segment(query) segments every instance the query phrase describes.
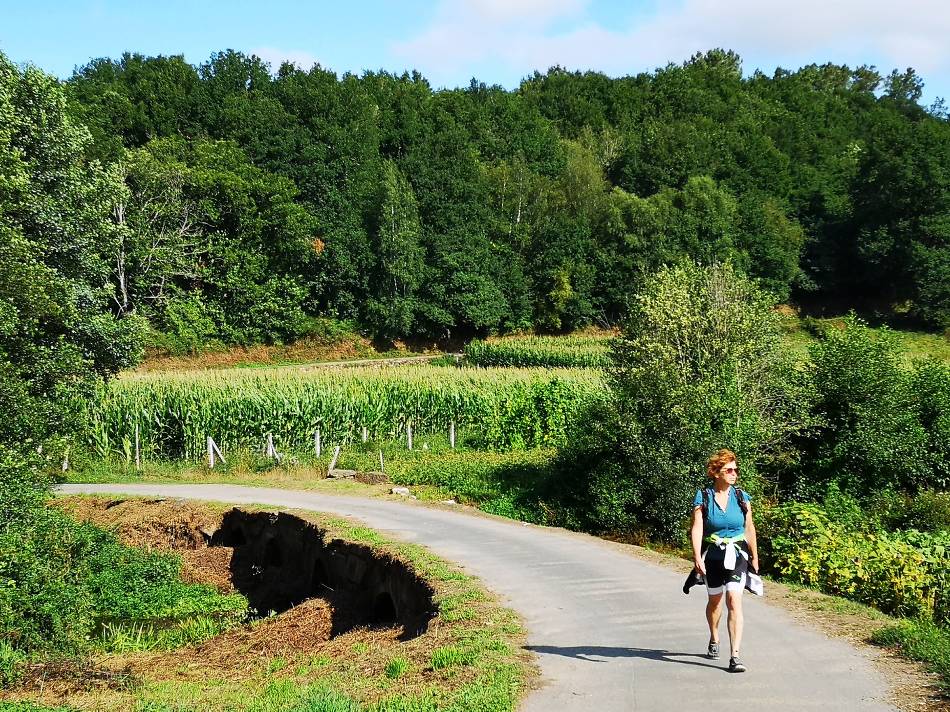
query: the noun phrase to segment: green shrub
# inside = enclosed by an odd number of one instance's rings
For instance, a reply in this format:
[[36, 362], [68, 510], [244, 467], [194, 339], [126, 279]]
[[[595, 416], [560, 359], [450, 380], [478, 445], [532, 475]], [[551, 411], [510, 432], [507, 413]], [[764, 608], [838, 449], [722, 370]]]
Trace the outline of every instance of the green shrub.
[[832, 520], [821, 507], [812, 504], [790, 503], [760, 512], [759, 521], [764, 562], [785, 579], [873, 606], [887, 613], [930, 620], [942, 625], [950, 622], [950, 572], [950, 533], [930, 534], [914, 531], [888, 533], [883, 531], [857, 530]]
[[950, 531], [950, 493], [944, 492], [928, 491], [920, 491], [912, 497], [906, 497], [907, 505], [904, 515], [897, 528], [904, 529], [913, 529], [925, 532], [945, 532]]
[[[761, 490], [761, 473], [784, 456], [790, 437], [808, 424], [807, 380], [794, 368], [783, 342], [780, 324], [769, 297], [730, 265], [707, 267], [688, 264], [662, 270], [635, 300], [621, 337], [615, 341], [608, 376], [613, 396], [582, 422], [593, 435], [580, 447], [578, 462], [573, 481], [597, 510], [604, 528], [643, 529], [659, 540], [678, 541], [696, 489], [705, 484], [705, 462], [711, 452], [726, 446], [737, 452], [742, 464], [742, 486], [756, 496]], [[589, 471], [596, 473], [589, 485], [583, 481]]]
[[61, 513], [39, 507], [27, 521], [22, 521], [0, 533], [0, 638], [10, 641], [16, 648], [23, 651], [46, 650], [74, 651], [83, 647], [93, 625], [93, 606], [83, 585], [82, 561], [91, 551], [94, 544], [88, 529], [76, 526]]
[[832, 483], [825, 495], [823, 503], [824, 512], [832, 521], [847, 528], [858, 529], [866, 522], [867, 518], [860, 502], [855, 498], [841, 491], [836, 482]]
[[17, 680], [20, 674], [22, 664], [25, 660], [26, 656], [23, 652], [13, 648], [10, 644], [5, 641], [0, 640], [0, 689], [7, 687]]
[[46, 651], [77, 652], [86, 648], [98, 621], [146, 620], [150, 618], [185, 618], [199, 614], [238, 613], [246, 610], [246, 600], [240, 596], [221, 596], [212, 587], [184, 584], [180, 579], [180, 559], [174, 556], [125, 547], [113, 535], [86, 524], [77, 523], [58, 510], [45, 506], [46, 488], [31, 464], [8, 454], [0, 458], [0, 483], [5, 487], [0, 512], [6, 515], [0, 528], [0, 638], [20, 652]]
[[817, 394], [816, 417], [822, 424], [800, 443], [803, 452], [802, 465], [789, 489], [796, 496], [807, 499], [820, 499], [828, 486], [835, 482], [844, 491], [863, 500], [884, 487], [915, 493], [919, 489], [942, 489], [950, 485], [950, 366], [934, 360], [918, 362], [910, 373], [903, 365], [900, 339], [886, 328], [873, 330], [854, 316], [849, 316], [841, 329], [826, 329], [824, 339], [810, 346]]
[[925, 434], [925, 445], [926, 479], [917, 483], [919, 487], [943, 490], [950, 489], [950, 364], [931, 358], [916, 362], [911, 379], [910, 390], [913, 395], [913, 403], [914, 413]]
[[174, 355], [196, 354], [200, 352], [216, 342], [219, 330], [216, 320], [221, 315], [214, 315], [200, 295], [192, 294], [187, 296], [177, 296], [170, 299], [163, 310], [162, 323], [165, 328], [164, 332], [155, 332], [150, 336], [151, 345]]
[[814, 337], [820, 337], [824, 334], [826, 327], [824, 323], [821, 320], [811, 316], [804, 316], [801, 321], [801, 328]]

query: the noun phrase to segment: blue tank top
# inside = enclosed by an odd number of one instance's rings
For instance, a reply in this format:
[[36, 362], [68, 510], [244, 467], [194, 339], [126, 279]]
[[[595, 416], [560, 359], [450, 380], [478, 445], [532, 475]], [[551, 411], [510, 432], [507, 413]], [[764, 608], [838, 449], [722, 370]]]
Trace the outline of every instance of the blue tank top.
[[[730, 487], [727, 504], [724, 510], [716, 501], [714, 488], [706, 488], [708, 499], [708, 510], [704, 525], [704, 538], [716, 534], [721, 537], [735, 537], [743, 534], [745, 530], [745, 518], [737, 499], [734, 487]], [[703, 505], [703, 490], [698, 490], [694, 499], [694, 507]], [[749, 495], [742, 491], [744, 502], [751, 502]]]

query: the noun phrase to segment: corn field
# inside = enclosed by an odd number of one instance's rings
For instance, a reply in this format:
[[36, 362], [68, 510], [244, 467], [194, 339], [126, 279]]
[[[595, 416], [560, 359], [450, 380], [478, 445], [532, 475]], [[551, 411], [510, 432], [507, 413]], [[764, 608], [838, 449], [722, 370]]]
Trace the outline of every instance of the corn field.
[[416, 365], [386, 368], [374, 367], [326, 370], [259, 369], [129, 375], [110, 384], [88, 410], [92, 449], [97, 455], [129, 454], [138, 429], [139, 448], [144, 457], [199, 460], [205, 452], [207, 435], [224, 448], [260, 449], [270, 433], [277, 448], [295, 451], [313, 450], [315, 431], [319, 428], [324, 446], [356, 442], [365, 427], [373, 441], [404, 439], [407, 425], [418, 435], [446, 433], [452, 422], [469, 444], [493, 449], [558, 445], [562, 442], [569, 422], [590, 399], [603, 392], [604, 386], [596, 371], [564, 370], [554, 374], [538, 369], [462, 369]]
[[605, 333], [596, 335], [548, 336], [521, 336], [472, 341], [465, 347], [465, 356], [468, 363], [486, 367], [536, 367], [599, 368], [607, 365], [610, 339], [613, 335]]

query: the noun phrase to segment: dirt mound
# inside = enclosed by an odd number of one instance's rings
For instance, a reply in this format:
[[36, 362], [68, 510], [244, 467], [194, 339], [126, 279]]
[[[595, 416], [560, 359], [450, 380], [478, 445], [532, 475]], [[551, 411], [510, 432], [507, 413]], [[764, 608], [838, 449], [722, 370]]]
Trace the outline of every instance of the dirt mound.
[[225, 547], [209, 547], [208, 542], [220, 523], [221, 513], [209, 507], [179, 500], [114, 500], [103, 498], [76, 498], [59, 502], [72, 517], [115, 533], [123, 543], [152, 550], [173, 551], [182, 558], [182, 579], [187, 583], [199, 583], [213, 586], [223, 594], [236, 591], [232, 581], [231, 565], [233, 549]]
[[210, 508], [179, 500], [156, 499], [152, 500], [115, 500], [93, 497], [65, 499], [62, 504], [71, 516], [81, 521], [87, 521], [99, 527], [116, 533], [125, 544], [163, 550], [185, 550], [204, 548], [221, 520], [221, 513]]
[[241, 659], [250, 656], [267, 658], [312, 652], [321, 648], [330, 640], [333, 626], [333, 604], [323, 599], [310, 599], [281, 614], [263, 619], [250, 626], [234, 629], [190, 650], [191, 655], [196, 659], [219, 668], [233, 661], [241, 665]]
[[233, 550], [225, 547], [206, 547], [198, 549], [179, 551], [182, 561], [181, 579], [186, 583], [198, 583], [214, 586], [220, 593], [231, 593], [236, 590], [233, 584], [231, 566]]

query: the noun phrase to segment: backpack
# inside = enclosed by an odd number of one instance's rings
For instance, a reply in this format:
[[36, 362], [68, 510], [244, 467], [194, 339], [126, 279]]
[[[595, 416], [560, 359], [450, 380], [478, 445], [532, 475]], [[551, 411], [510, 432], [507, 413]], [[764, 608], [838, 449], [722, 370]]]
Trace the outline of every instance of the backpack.
[[[745, 493], [740, 488], [733, 486], [733, 489], [739, 505], [744, 517], [746, 517], [748, 513], [748, 504], [745, 498]], [[702, 510], [704, 523], [708, 520], [709, 502], [709, 493], [708, 488], [702, 488], [702, 503], [701, 508]]]

